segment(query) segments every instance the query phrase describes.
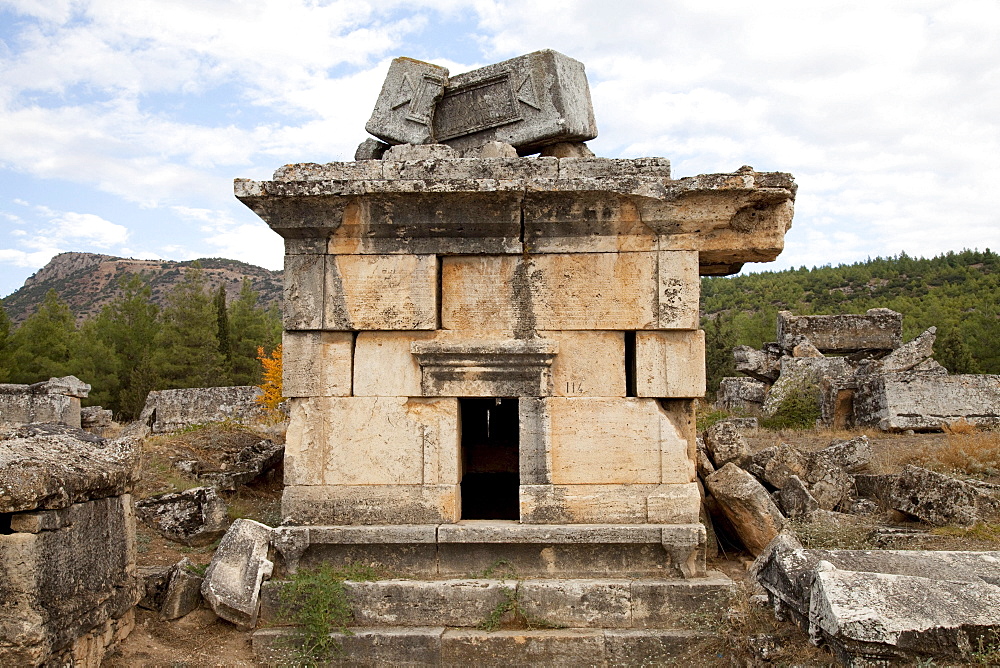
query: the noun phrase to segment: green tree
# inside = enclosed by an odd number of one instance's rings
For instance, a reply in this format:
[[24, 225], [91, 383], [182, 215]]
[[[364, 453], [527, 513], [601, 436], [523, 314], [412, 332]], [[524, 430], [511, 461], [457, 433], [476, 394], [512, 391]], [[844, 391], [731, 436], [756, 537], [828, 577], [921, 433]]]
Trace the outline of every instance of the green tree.
[[281, 342], [281, 326], [280, 317], [275, 309], [263, 309], [258, 304], [259, 295], [253, 289], [249, 278], [244, 278], [237, 298], [232, 301], [229, 308], [229, 321], [232, 334], [230, 345], [231, 352], [230, 373], [231, 382], [237, 385], [258, 385], [261, 381], [261, 366], [257, 358], [257, 347], [264, 347], [266, 351], [272, 351]]
[[83, 404], [88, 406], [99, 405], [113, 408], [118, 400], [119, 382], [119, 369], [121, 362], [114, 349], [103, 337], [96, 319], [83, 322], [74, 338], [68, 369], [71, 374], [91, 385], [91, 390], [87, 398], [82, 400]]
[[958, 327], [952, 327], [937, 343], [935, 354], [935, 359], [952, 373], [961, 374], [968, 374], [979, 373], [979, 368], [971, 352], [959, 332]]
[[7, 382], [9, 378], [10, 368], [9, 357], [10, 349], [11, 321], [9, 317], [0, 300], [0, 382]]
[[97, 319], [97, 327], [100, 337], [111, 349], [117, 363], [115, 397], [103, 405], [112, 409], [124, 419], [135, 419], [143, 409], [147, 393], [155, 388], [156, 380], [151, 361], [152, 351], [160, 327], [158, 306], [152, 302], [151, 286], [140, 276], [135, 274], [125, 274], [118, 278], [118, 297], [102, 309]]
[[168, 304], [162, 313], [161, 326], [156, 341], [156, 349], [153, 355], [153, 367], [160, 381], [160, 386], [167, 388], [206, 387], [218, 385], [223, 373], [223, 357], [219, 349], [217, 318], [212, 297], [207, 294], [205, 282], [200, 265], [195, 263], [185, 271], [184, 279], [173, 289], [168, 297]]
[[214, 305], [216, 313], [217, 329], [217, 335], [219, 343], [219, 349], [224, 361], [223, 364], [227, 372], [231, 369], [232, 363], [232, 352], [230, 327], [226, 299], [226, 288], [224, 283], [221, 283], [214, 297]]
[[67, 304], [61, 300], [55, 290], [49, 289], [41, 306], [18, 327], [11, 337], [10, 380], [15, 383], [32, 383], [72, 374], [71, 363], [76, 343], [77, 333], [74, 317]]

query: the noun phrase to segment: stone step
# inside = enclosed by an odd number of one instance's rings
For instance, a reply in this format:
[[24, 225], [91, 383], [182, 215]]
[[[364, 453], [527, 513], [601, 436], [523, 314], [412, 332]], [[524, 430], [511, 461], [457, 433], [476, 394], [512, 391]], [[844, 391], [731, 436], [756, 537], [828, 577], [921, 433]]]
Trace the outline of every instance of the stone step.
[[[375, 666], [396, 665], [421, 666], [460, 665], [481, 667], [521, 665], [560, 666], [627, 666], [660, 665], [671, 663], [711, 638], [711, 633], [696, 630], [656, 629], [590, 629], [572, 628], [549, 630], [505, 630], [490, 632], [472, 629], [458, 629], [439, 627], [353, 627], [351, 635], [332, 634], [341, 644], [341, 649], [326, 665]], [[301, 659], [295, 655], [300, 635], [291, 628], [266, 628], [255, 631], [251, 640], [255, 655], [267, 665], [284, 665]]]
[[[478, 627], [501, 604], [513, 597], [527, 614], [555, 625], [578, 628], [626, 629], [695, 627], [699, 618], [718, 615], [732, 590], [733, 582], [722, 573], [711, 572], [707, 576], [687, 579], [553, 579], [465, 579], [431, 580], [388, 579], [371, 582], [344, 582], [354, 616], [353, 623], [361, 627], [422, 627], [429, 622], [450, 627]], [[287, 581], [274, 580], [264, 583], [261, 592], [260, 624], [267, 625], [290, 623], [281, 609], [281, 593]]]
[[526, 524], [504, 521], [464, 521], [455, 524], [419, 525], [283, 526], [273, 530], [272, 543], [275, 548], [276, 574], [293, 573], [299, 568], [312, 568], [322, 564], [377, 563], [395, 572], [425, 577], [468, 577], [473, 573], [480, 573], [502, 561], [508, 563], [523, 577], [602, 577], [611, 572], [625, 577], [696, 577], [705, 575], [705, 527], [700, 524], [650, 525], [618, 525], [596, 524], [557, 525]]

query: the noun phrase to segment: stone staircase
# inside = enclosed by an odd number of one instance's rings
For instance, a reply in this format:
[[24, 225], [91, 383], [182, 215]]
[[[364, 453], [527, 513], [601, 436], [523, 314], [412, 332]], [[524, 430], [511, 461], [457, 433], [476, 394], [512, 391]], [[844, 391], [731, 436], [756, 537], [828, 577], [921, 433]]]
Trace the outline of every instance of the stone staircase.
[[[295, 661], [300, 632], [283, 606], [281, 592], [289, 583], [289, 571], [311, 569], [323, 563], [346, 564], [364, 557], [362, 563], [391, 562], [393, 572], [414, 577], [343, 583], [353, 616], [348, 634], [335, 634], [342, 648], [329, 663], [354, 666], [475, 664], [485, 666], [516, 665], [580, 666], [657, 665], [675, 660], [705, 641], [723, 610], [734, 583], [722, 573], [704, 571], [704, 560], [685, 558], [682, 548], [698, 553], [698, 530], [690, 531], [695, 541], [677, 539], [688, 534], [677, 527], [533, 526], [499, 523], [478, 523], [430, 531], [431, 527], [287, 527], [279, 529], [276, 577], [262, 586], [258, 628], [253, 634], [253, 648], [259, 659], [271, 665]], [[683, 573], [682, 563], [696, 564], [695, 572]], [[519, 614], [498, 614], [515, 608]], [[666, 527], [672, 542], [664, 541]]]

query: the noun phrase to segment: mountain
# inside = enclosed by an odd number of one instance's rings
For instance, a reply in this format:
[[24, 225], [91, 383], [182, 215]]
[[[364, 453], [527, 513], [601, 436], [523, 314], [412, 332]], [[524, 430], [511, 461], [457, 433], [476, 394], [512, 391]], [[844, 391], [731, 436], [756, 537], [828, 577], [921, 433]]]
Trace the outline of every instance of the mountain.
[[118, 277], [127, 274], [140, 274], [150, 283], [154, 303], [165, 306], [166, 297], [183, 276], [185, 268], [200, 262], [208, 286], [215, 292], [221, 283], [226, 285], [227, 298], [232, 299], [238, 294], [244, 276], [250, 278], [253, 288], [260, 294], [260, 305], [280, 304], [282, 289], [282, 272], [269, 270], [239, 261], [220, 258], [204, 258], [192, 261], [140, 260], [90, 253], [66, 252], [56, 256], [46, 265], [26, 280], [23, 286], [3, 300], [3, 306], [14, 323], [19, 324], [35, 311], [51, 288], [67, 303], [79, 321], [96, 316], [104, 305], [116, 298]]

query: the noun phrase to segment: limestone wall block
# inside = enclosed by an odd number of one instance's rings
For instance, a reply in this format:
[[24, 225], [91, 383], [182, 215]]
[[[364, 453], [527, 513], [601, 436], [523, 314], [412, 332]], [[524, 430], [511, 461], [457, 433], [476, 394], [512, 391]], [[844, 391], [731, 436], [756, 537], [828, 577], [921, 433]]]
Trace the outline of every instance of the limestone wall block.
[[415, 341], [434, 340], [441, 332], [406, 331], [408, 332], [360, 332], [357, 336], [354, 354], [354, 387], [353, 392], [355, 396], [421, 396], [421, 372], [420, 367], [411, 351], [411, 344]]
[[434, 330], [437, 326], [437, 258], [433, 255], [338, 255], [327, 257], [324, 288], [323, 328], [327, 330]]
[[[568, 192], [526, 193], [524, 203], [524, 241], [532, 253], [581, 253], [643, 251], [654, 251], [658, 249], [657, 233], [642, 222], [638, 207], [632, 199], [616, 193], [601, 192]], [[560, 160], [560, 170], [567, 163], [591, 164], [593, 160], [579, 159]]]
[[560, 523], [583, 524], [672, 524], [697, 522], [701, 500], [696, 483], [679, 484], [576, 484], [572, 485], [522, 484], [519, 490], [521, 523], [535, 524]]
[[477, 330], [500, 329], [523, 335], [539, 330], [606, 330], [693, 329], [697, 327], [699, 286], [697, 252], [626, 252], [622, 253], [588, 253], [523, 256], [487, 256], [445, 257], [442, 262], [442, 328], [457, 330]]
[[705, 365], [705, 334], [700, 330], [682, 331], [636, 332], [635, 376], [637, 397], [692, 398], [704, 396], [706, 388]]
[[350, 396], [352, 387], [353, 333], [348, 332], [322, 332], [310, 331], [300, 332], [284, 331], [282, 338], [282, 394], [286, 397], [335, 396]]
[[622, 332], [602, 331], [542, 331], [540, 336], [558, 341], [559, 351], [552, 363], [553, 393], [556, 396], [625, 397], [624, 336]]
[[283, 312], [283, 325], [286, 330], [318, 330], [323, 328], [323, 311], [325, 284], [326, 256], [321, 254], [304, 254], [294, 255], [286, 254], [284, 258], [284, 282], [282, 308]]
[[459, 484], [419, 485], [386, 485], [351, 485], [285, 486], [282, 498], [282, 515], [284, 520], [294, 524], [317, 525], [358, 525], [451, 523], [459, 520]]
[[576, 397], [572, 398], [555, 397], [544, 401], [550, 426], [548, 448], [551, 452], [550, 481], [555, 484], [637, 484], [686, 483], [693, 480], [694, 470], [688, 439], [670, 414], [654, 399], [627, 398], [623, 399]]
[[454, 398], [430, 399], [399, 397], [318, 397], [293, 400], [289, 427], [286, 436], [285, 485], [387, 485], [456, 484], [459, 480], [459, 463], [458, 401]]

